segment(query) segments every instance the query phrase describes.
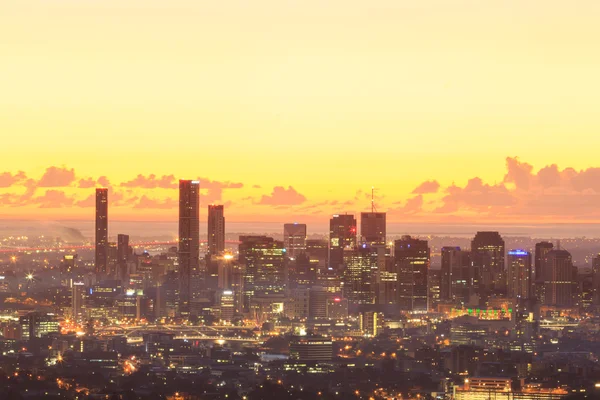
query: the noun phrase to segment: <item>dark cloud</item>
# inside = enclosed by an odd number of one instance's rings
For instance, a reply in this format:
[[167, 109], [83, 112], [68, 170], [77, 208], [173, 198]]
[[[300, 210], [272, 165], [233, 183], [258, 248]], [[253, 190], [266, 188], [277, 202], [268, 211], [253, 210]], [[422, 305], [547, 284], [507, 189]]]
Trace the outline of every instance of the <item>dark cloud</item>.
[[283, 205], [298, 205], [303, 203], [307, 200], [305, 196], [297, 192], [294, 188], [289, 185], [287, 189], [281, 186], [276, 186], [270, 195], [263, 195], [261, 199], [258, 204], [267, 205], [274, 205], [278, 206]]

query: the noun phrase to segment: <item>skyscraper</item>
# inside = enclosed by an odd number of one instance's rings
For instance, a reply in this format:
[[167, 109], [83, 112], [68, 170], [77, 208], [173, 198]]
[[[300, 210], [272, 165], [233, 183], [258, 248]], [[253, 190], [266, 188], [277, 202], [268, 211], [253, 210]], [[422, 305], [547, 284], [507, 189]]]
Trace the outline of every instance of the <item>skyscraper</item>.
[[108, 256], [108, 189], [104, 188], [96, 188], [96, 204], [95, 227], [95, 272], [98, 274], [104, 274], [107, 272]]
[[209, 255], [213, 256], [221, 254], [225, 249], [225, 230], [224, 205], [208, 205], [208, 219], [207, 223], [208, 227], [208, 251]]
[[430, 264], [430, 251], [427, 241], [414, 238], [407, 235], [395, 241], [395, 268], [397, 273], [398, 285], [398, 304], [401, 310], [414, 311], [428, 311], [428, 272]]
[[372, 246], [386, 246], [386, 213], [380, 212], [363, 212], [361, 215], [361, 227], [360, 229], [362, 242]]
[[544, 282], [544, 296], [542, 304], [550, 306], [561, 307], [570, 307], [574, 305], [573, 290], [573, 278], [574, 268], [572, 261], [571, 254], [565, 250], [552, 250], [545, 255], [541, 269]]
[[330, 220], [330, 231], [329, 254], [329, 266], [338, 271], [342, 269], [344, 260], [344, 249], [354, 249], [357, 244], [357, 225], [356, 220], [353, 215], [343, 214], [345, 215], [334, 215]]
[[534, 254], [535, 259], [533, 275], [535, 281], [540, 280], [542, 276], [541, 272], [543, 261], [547, 253], [553, 250], [553, 245], [551, 242], [543, 241], [535, 244], [535, 250], [535, 256]]
[[441, 280], [440, 297], [442, 301], [447, 301], [460, 306], [471, 305], [477, 305], [478, 301], [474, 296], [478, 295], [479, 287], [479, 270], [473, 264], [470, 251], [462, 250], [458, 247], [443, 247], [441, 253]]
[[505, 255], [505, 243], [498, 232], [487, 232], [477, 232], [471, 244], [471, 249], [474, 265], [479, 268], [481, 276], [481, 288], [484, 295], [488, 295], [492, 293], [505, 294], [506, 290]]
[[179, 245], [178, 249], [179, 263], [179, 312], [185, 314], [190, 313], [190, 302], [192, 299], [192, 280], [196, 277], [199, 272], [199, 181], [187, 180], [179, 180]]
[[549, 252], [553, 250], [553, 245], [551, 242], [543, 241], [535, 244], [535, 258], [533, 276], [533, 288], [535, 297], [539, 302], [543, 302], [545, 286], [543, 274], [542, 269], [545, 257]]
[[378, 253], [376, 248], [364, 244], [353, 249], [346, 249], [344, 252], [344, 268], [343, 279], [344, 283], [343, 287], [344, 297], [348, 299], [350, 303], [357, 304], [374, 304], [376, 300], [375, 279], [377, 275], [378, 259]]
[[307, 228], [306, 224], [290, 223], [284, 225], [284, 246], [286, 250], [288, 257], [294, 259], [300, 254], [306, 251], [307, 233]]
[[239, 255], [239, 263], [244, 269], [243, 307], [246, 312], [249, 311], [251, 300], [255, 297], [267, 297], [270, 295], [280, 295], [284, 293], [286, 286], [285, 255], [285, 250], [281, 241], [277, 241], [270, 237], [264, 236], [240, 236]]
[[524, 250], [517, 250], [508, 250], [508, 296], [514, 299], [525, 300], [529, 299], [533, 296], [532, 285], [532, 257], [531, 253]]
[[128, 263], [130, 255], [129, 235], [122, 234], [118, 234], [117, 239], [117, 259], [116, 278], [122, 282], [126, 282], [128, 279]]
[[72, 317], [75, 322], [81, 321], [83, 316], [83, 307], [85, 291], [85, 287], [83, 282], [72, 282]]

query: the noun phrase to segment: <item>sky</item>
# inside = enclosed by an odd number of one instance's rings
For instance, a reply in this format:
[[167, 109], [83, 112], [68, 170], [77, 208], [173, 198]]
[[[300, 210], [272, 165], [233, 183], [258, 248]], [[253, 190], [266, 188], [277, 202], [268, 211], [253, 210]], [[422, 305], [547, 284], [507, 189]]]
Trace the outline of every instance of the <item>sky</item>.
[[256, 1], [140, 0], [0, 0], [0, 219], [92, 220], [94, 187], [106, 186], [110, 188], [111, 219], [169, 221], [177, 217], [177, 179], [201, 179], [202, 204], [225, 204], [229, 221], [312, 222], [326, 220], [331, 213], [369, 211], [371, 188], [375, 187], [377, 210], [388, 212], [389, 222], [600, 222], [600, 115], [600, 54], [598, 50], [600, 3], [596, 0], [497, 0]]

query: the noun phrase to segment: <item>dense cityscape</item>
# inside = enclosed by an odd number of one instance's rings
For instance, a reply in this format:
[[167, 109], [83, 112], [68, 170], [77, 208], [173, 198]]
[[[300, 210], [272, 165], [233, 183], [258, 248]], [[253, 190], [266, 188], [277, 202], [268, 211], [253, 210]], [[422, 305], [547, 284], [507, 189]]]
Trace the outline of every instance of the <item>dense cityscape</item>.
[[0, 352], [0, 382], [6, 398], [125, 399], [514, 399], [572, 399], [600, 397], [600, 240], [578, 238], [557, 240], [502, 236], [494, 231], [474, 232], [471, 239], [416, 235], [388, 235], [385, 212], [378, 212], [373, 198], [367, 213], [331, 215], [329, 234], [310, 233], [306, 223], [283, 223], [280, 235], [233, 234], [226, 232], [224, 205], [208, 205], [207, 237], [200, 237], [200, 182], [193, 180], [179, 180], [179, 236], [171, 242], [130, 240], [128, 233], [111, 231], [109, 190], [95, 188], [95, 237], [72, 243], [57, 237], [8, 236], [0, 239]]

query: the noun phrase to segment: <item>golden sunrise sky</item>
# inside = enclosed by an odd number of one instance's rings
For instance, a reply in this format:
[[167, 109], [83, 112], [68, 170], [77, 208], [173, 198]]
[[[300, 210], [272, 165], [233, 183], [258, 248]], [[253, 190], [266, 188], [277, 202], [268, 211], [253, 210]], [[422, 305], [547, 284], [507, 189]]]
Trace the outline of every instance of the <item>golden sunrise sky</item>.
[[[377, 188], [379, 211], [389, 211], [389, 221], [513, 221], [600, 221], [600, 133], [600, 2], [596, 0], [344, 0], [266, 0], [247, 1], [160, 0], [0, 0], [0, 217], [7, 219], [90, 219], [94, 213], [89, 197], [95, 186], [110, 184], [113, 218], [137, 220], [173, 219], [176, 214], [176, 178], [205, 178], [203, 203], [226, 203], [230, 220], [322, 220], [334, 212], [367, 210], [371, 185]], [[427, 180], [424, 190], [414, 190]]]

